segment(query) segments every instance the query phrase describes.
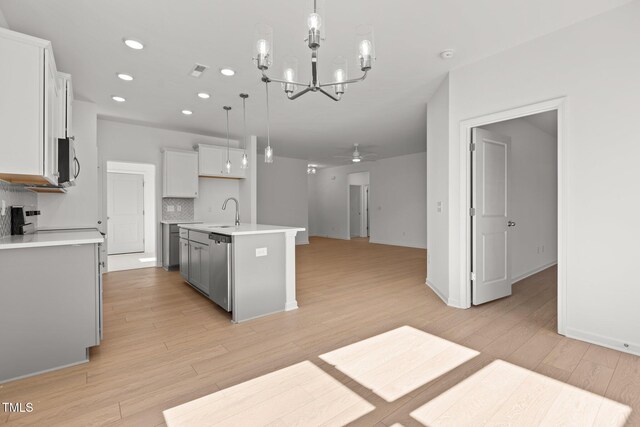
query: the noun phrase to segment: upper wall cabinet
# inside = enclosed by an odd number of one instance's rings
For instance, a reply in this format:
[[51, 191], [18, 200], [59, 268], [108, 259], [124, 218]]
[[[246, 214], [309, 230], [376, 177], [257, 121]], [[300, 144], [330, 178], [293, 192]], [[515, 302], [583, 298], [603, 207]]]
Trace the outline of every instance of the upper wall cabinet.
[[225, 167], [227, 159], [227, 147], [213, 146], [214, 145], [198, 144], [199, 158], [199, 175], [203, 177], [242, 178], [246, 178], [246, 169], [241, 169], [241, 163], [244, 150], [233, 148], [229, 148], [229, 159], [232, 166], [231, 173], [226, 173]]
[[190, 151], [174, 149], [163, 149], [163, 197], [184, 198], [198, 198], [198, 153], [194, 151]]
[[0, 130], [0, 179], [10, 182], [32, 184], [58, 184], [58, 138], [66, 137], [60, 105], [66, 90], [61, 87], [50, 42], [4, 29], [0, 27]]

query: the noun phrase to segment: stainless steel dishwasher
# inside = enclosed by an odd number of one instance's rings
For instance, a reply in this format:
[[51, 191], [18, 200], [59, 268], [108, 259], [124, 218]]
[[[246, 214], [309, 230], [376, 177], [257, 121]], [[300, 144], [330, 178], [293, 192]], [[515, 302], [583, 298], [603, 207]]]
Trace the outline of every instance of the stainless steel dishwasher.
[[232, 270], [232, 237], [225, 235], [210, 232], [209, 237], [210, 243], [211, 277], [209, 298], [227, 311], [231, 311], [232, 287], [233, 283]]

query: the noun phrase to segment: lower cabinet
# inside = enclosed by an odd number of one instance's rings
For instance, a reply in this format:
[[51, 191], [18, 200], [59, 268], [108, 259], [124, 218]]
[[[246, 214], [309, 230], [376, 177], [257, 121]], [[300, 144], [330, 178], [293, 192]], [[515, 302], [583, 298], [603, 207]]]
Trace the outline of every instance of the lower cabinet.
[[180, 273], [184, 280], [189, 281], [189, 240], [182, 238], [180, 238], [179, 245], [179, 259]]
[[9, 249], [0, 250], [0, 326], [0, 384], [6, 381], [87, 361], [89, 356], [87, 349], [100, 344], [102, 325], [102, 298], [100, 248], [98, 244], [71, 245]]
[[[203, 293], [209, 295], [210, 291], [211, 275], [211, 265], [210, 248], [208, 244], [204, 243], [203, 233], [193, 233], [200, 236], [198, 237], [180, 238], [179, 248], [179, 257], [180, 273], [184, 280]], [[201, 241], [191, 240], [191, 238], [197, 239]]]
[[209, 293], [210, 277], [209, 246], [193, 241], [189, 241], [189, 283], [190, 283], [204, 293], [208, 295]]

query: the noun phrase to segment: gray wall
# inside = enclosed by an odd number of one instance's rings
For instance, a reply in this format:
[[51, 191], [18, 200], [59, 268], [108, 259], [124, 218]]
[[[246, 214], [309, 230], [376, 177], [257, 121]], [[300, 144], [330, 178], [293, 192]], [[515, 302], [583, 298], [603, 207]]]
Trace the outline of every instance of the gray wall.
[[349, 174], [359, 172], [370, 172], [370, 242], [377, 243], [422, 248], [426, 248], [426, 153], [419, 153], [383, 159], [373, 162], [365, 162], [343, 166], [318, 169], [318, 174], [309, 176], [310, 196], [309, 205], [312, 212], [312, 235], [343, 239], [349, 239]]

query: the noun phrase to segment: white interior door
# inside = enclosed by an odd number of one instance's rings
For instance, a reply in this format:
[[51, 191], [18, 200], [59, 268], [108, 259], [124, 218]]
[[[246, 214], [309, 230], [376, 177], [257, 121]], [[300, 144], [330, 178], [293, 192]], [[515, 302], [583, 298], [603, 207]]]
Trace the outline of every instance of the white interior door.
[[509, 227], [508, 208], [509, 163], [511, 139], [476, 127], [472, 136], [475, 149], [472, 153], [472, 178], [473, 198], [472, 202], [475, 212], [472, 218], [473, 232], [472, 253], [472, 300], [474, 305], [480, 304], [511, 295], [511, 283], [510, 260], [508, 244], [508, 231]]
[[361, 186], [357, 185], [350, 185], [350, 236], [355, 237], [359, 237], [361, 234]]
[[128, 253], [144, 252], [144, 191], [143, 187], [144, 175], [138, 174], [114, 173], [109, 171], [107, 181], [107, 210], [108, 232], [108, 255]]

